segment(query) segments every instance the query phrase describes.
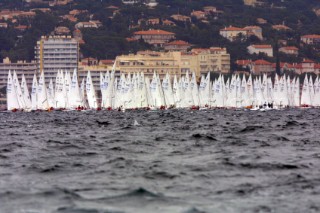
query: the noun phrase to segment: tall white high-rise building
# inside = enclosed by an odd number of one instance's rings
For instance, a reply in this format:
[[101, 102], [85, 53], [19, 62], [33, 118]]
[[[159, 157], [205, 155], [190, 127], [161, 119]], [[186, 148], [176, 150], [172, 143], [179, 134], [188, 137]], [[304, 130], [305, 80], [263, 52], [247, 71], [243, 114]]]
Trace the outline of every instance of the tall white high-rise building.
[[38, 42], [35, 48], [35, 58], [37, 63], [37, 67], [40, 72], [44, 72], [46, 78], [46, 82], [49, 82], [50, 78], [56, 79], [55, 78], [57, 74], [58, 70], [69, 71], [73, 71], [74, 69], [78, 69], [79, 53], [79, 45], [78, 41], [70, 36], [42, 36]]

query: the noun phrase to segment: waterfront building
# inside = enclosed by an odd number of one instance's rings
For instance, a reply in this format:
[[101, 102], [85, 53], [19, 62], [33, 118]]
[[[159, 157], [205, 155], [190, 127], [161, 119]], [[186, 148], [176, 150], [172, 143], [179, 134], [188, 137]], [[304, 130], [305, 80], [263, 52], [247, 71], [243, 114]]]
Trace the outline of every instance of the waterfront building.
[[272, 63], [262, 59], [258, 59], [260, 60], [253, 61], [250, 65], [250, 70], [252, 74], [259, 75], [265, 73], [270, 73], [274, 71]]
[[24, 61], [11, 62], [9, 58], [5, 58], [4, 60], [3, 58], [3, 63], [0, 63], [0, 88], [6, 87], [7, 83], [9, 69], [12, 73], [14, 71], [16, 72], [19, 79], [21, 81], [22, 74], [24, 74], [27, 82], [28, 87], [31, 88], [32, 84], [33, 76], [37, 71], [37, 66], [35, 61], [28, 62]]
[[240, 35], [241, 35], [246, 38], [247, 38], [248, 33], [246, 29], [231, 26], [229, 27], [225, 27], [225, 28], [220, 30], [220, 35], [225, 38], [229, 40], [229, 41], [233, 41]]
[[270, 57], [273, 57], [273, 49], [271, 45], [251, 45], [247, 47], [249, 55], [250, 54], [256, 54], [263, 53]]
[[50, 36], [48, 37], [42, 36], [38, 42], [35, 48], [35, 58], [37, 62], [37, 68], [39, 71], [43, 71], [46, 77], [46, 82], [49, 82], [50, 78], [56, 79], [55, 78], [57, 74], [58, 70], [69, 71], [73, 71], [74, 69], [78, 69], [79, 50], [79, 46], [78, 41], [70, 36]]
[[201, 49], [193, 49], [189, 52], [172, 51], [170, 52], [141, 51], [136, 54], [121, 55], [116, 58], [116, 70], [121, 70], [121, 72], [129, 73], [133, 73], [142, 72], [147, 76], [151, 78], [154, 72], [157, 72], [161, 78], [167, 73], [174, 75], [184, 75], [187, 71], [190, 73], [195, 72], [198, 79], [202, 74], [206, 74], [210, 71], [213, 72], [217, 72], [226, 73], [230, 72], [230, 56], [227, 52], [225, 48], [221, 48], [211, 47], [213, 48]]
[[180, 40], [177, 40], [164, 44], [164, 49], [170, 51], [179, 51], [186, 52], [192, 45], [187, 42]]
[[258, 26], [247, 26], [243, 28], [235, 27], [231, 26], [229, 27], [225, 27], [225, 28], [220, 30], [220, 35], [230, 41], [234, 41], [239, 35], [242, 35], [242, 39], [247, 39], [248, 37], [253, 35], [257, 37], [261, 40], [263, 39], [262, 30], [262, 28]]
[[305, 44], [311, 44], [309, 45], [318, 44], [320, 43], [320, 35], [316, 34], [312, 34], [308, 35], [305, 35], [301, 36], [301, 42]]
[[299, 49], [297, 47], [293, 46], [285, 46], [287, 47], [283, 47], [279, 48], [279, 52], [281, 52], [289, 55], [293, 55], [297, 56], [299, 52]]
[[175, 38], [175, 34], [174, 33], [162, 30], [149, 30], [145, 31], [140, 31], [134, 32], [133, 38], [137, 40], [141, 39], [148, 43], [157, 47], [161, 47], [166, 43]]

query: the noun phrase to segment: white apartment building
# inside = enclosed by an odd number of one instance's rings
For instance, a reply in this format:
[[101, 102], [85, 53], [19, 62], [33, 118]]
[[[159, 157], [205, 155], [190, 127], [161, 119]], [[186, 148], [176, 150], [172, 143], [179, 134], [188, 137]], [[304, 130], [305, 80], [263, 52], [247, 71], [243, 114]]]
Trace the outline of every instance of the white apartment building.
[[20, 61], [13, 63], [11, 62], [9, 58], [5, 58], [4, 60], [3, 58], [3, 63], [0, 63], [0, 89], [6, 86], [7, 84], [8, 75], [9, 69], [13, 75], [13, 71], [15, 71], [17, 74], [19, 80], [21, 81], [22, 74], [24, 74], [27, 82], [28, 87], [31, 88], [32, 84], [33, 76], [37, 71], [36, 61], [28, 62], [24, 61]]
[[250, 54], [254, 54], [265, 53], [267, 56], [272, 57], [273, 57], [273, 49], [271, 45], [251, 45], [247, 47], [249, 55]]
[[79, 46], [78, 41], [70, 36], [51, 36], [47, 37], [43, 36], [37, 43], [35, 50], [35, 57], [37, 64], [37, 69], [41, 72], [43, 71], [46, 77], [46, 82], [49, 82], [50, 78], [56, 79], [55, 78], [57, 74], [58, 70], [69, 71], [73, 71], [74, 69], [78, 69], [79, 51]]

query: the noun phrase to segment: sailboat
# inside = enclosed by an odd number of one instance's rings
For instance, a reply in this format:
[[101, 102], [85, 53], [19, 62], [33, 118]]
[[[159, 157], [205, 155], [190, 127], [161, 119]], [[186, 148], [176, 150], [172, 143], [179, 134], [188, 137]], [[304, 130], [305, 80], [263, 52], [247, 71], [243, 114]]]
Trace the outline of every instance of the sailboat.
[[45, 84], [45, 80], [43, 70], [40, 75], [40, 76], [38, 84], [37, 99], [37, 108], [41, 110], [48, 110], [49, 108], [47, 97], [47, 89]]
[[90, 71], [88, 71], [86, 81], [86, 91], [88, 103], [90, 109], [97, 109], [98, 107], [96, 95]]
[[195, 73], [196, 72], [192, 72], [192, 75], [190, 83], [190, 88], [192, 96], [193, 102], [193, 106], [198, 107], [199, 107], [200, 103], [199, 102], [199, 96], [198, 83], [197, 85]]
[[212, 90], [211, 91], [210, 76], [210, 72], [208, 72], [206, 77], [205, 79], [203, 75], [201, 78], [199, 88], [199, 104], [201, 108], [207, 108], [210, 104], [210, 97], [211, 97], [210, 93]]
[[22, 109], [23, 111], [26, 107], [24, 100], [24, 99], [21, 88], [16, 72], [14, 70], [13, 75], [13, 85], [15, 88], [16, 94], [21, 111]]
[[107, 92], [107, 85], [108, 83], [106, 77], [107, 79], [107, 75], [105, 78], [102, 72], [100, 72], [100, 83], [101, 99], [101, 108], [106, 108], [106, 104]]
[[164, 95], [165, 103], [165, 104], [167, 108], [172, 106], [174, 105], [173, 94], [172, 88], [171, 85], [170, 77], [168, 73], [167, 73], [164, 79], [163, 78], [162, 87]]
[[50, 79], [48, 88], [47, 93], [48, 102], [49, 108], [54, 108], [55, 106], [55, 99], [54, 88], [52, 79]]
[[150, 103], [151, 109], [159, 109], [164, 103], [163, 104], [162, 99], [160, 91], [160, 87], [159, 83], [158, 78], [155, 72], [154, 72], [152, 80], [150, 84], [150, 93], [151, 101]]
[[36, 74], [34, 74], [32, 86], [31, 95], [31, 110], [37, 110], [38, 108], [38, 103], [37, 99], [38, 95], [37, 94], [38, 88], [38, 84]]
[[303, 107], [310, 107], [311, 105], [311, 99], [309, 87], [308, 75], [306, 73], [304, 80], [304, 82], [302, 87], [301, 100], [301, 104], [299, 104]]
[[65, 109], [67, 107], [66, 105], [65, 92], [66, 94], [65, 83], [63, 73], [63, 72], [59, 70], [57, 75], [56, 77], [55, 94], [55, 108], [60, 109]]
[[22, 74], [21, 87], [22, 94], [24, 103], [25, 103], [25, 110], [30, 111], [32, 107], [32, 105], [29, 92], [26, 80], [24, 74]]
[[81, 97], [81, 93], [79, 87], [77, 73], [76, 69], [74, 69], [72, 77], [68, 101], [69, 99], [69, 108], [74, 109], [78, 108], [79, 107], [83, 107], [83, 101]]
[[17, 95], [13, 81], [10, 69], [8, 74], [7, 89], [7, 110], [11, 110], [15, 111], [21, 108], [19, 104]]
[[317, 77], [314, 83], [314, 90], [313, 105], [315, 107], [320, 107], [320, 82], [318, 76]]

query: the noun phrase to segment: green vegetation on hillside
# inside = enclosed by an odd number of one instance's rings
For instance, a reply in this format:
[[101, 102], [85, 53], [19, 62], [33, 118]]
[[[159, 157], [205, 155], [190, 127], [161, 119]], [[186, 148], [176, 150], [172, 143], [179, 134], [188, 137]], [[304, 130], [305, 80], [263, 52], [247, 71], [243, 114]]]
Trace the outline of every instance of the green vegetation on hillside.
[[[280, 40], [286, 40], [288, 44], [300, 48], [299, 57], [295, 57], [279, 54], [280, 61], [299, 62], [304, 58], [308, 58], [319, 61], [319, 47], [304, 46], [300, 44], [300, 36], [306, 34], [320, 34], [320, 19], [312, 9], [320, 8], [319, 0], [309, 0], [307, 5], [305, 0], [266, 0], [264, 5], [257, 7], [245, 6], [241, 0], [158, 0], [159, 4], [156, 8], [151, 9], [142, 4], [131, 6], [123, 5], [119, 0], [76, 0], [69, 5], [51, 7], [52, 13], [37, 12], [37, 17], [18, 20], [19, 24], [32, 25], [24, 33], [12, 28], [18, 24], [9, 23], [9, 29], [0, 29], [0, 58], [8, 56], [13, 60], [30, 60], [34, 58], [34, 47], [40, 36], [50, 34], [56, 26], [66, 26], [73, 32], [75, 23], [63, 20], [60, 16], [67, 14], [71, 9], [85, 10], [89, 12], [77, 15], [78, 21], [98, 20], [102, 22], [103, 26], [99, 28], [81, 30], [85, 44], [81, 45], [81, 51], [84, 57], [95, 57], [99, 59], [113, 58], [117, 55], [154, 48], [142, 41], [134, 42], [128, 42], [126, 38], [131, 37], [133, 32], [139, 30], [146, 30], [152, 28], [167, 30], [176, 33], [177, 39], [185, 40], [197, 47], [208, 47], [213, 46], [226, 47], [231, 56], [233, 62], [238, 59], [256, 59], [261, 58], [275, 62], [277, 58], [269, 58], [264, 55], [248, 55], [247, 46], [251, 44], [272, 44], [275, 48]], [[172, 20], [171, 15], [178, 14], [190, 16], [192, 10], [201, 10], [205, 6], [214, 6], [223, 13], [209, 15], [206, 23], [193, 17], [191, 22], [175, 22], [176, 26], [149, 26], [145, 24], [138, 25], [138, 20], [143, 19], [156, 18]], [[264, 39], [261, 41], [253, 35], [245, 41], [231, 42], [223, 38], [219, 34], [220, 29], [230, 25], [241, 27], [252, 25], [262, 26]], [[27, 4], [17, 0], [2, 0], [4, 8], [29, 10], [29, 9], [49, 6], [41, 4]], [[272, 29], [272, 25], [285, 23], [293, 31], [277, 31]], [[119, 13], [115, 16], [112, 10], [107, 7], [111, 5], [119, 7]], [[256, 18], [264, 18], [268, 23], [261, 25], [257, 24]], [[234, 63], [231, 67], [235, 68]]]

